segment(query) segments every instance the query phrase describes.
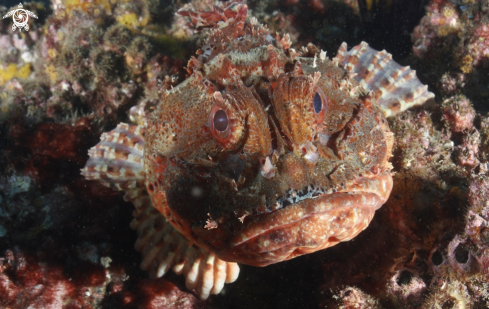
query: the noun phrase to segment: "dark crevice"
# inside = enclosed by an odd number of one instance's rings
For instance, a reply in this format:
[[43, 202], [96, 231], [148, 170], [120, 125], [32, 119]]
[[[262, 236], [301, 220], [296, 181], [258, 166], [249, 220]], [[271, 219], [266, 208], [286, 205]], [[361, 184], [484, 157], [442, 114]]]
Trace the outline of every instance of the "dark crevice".
[[444, 261], [442, 254], [437, 250], [432, 254], [431, 259], [432, 263], [436, 266], [438, 266], [443, 263], [443, 259]]
[[413, 276], [414, 275], [410, 272], [406, 270], [403, 270], [399, 275], [396, 282], [397, 282], [397, 284], [401, 286], [402, 285], [407, 285], [411, 283]]
[[457, 261], [457, 262], [465, 264], [468, 260], [469, 256], [469, 254], [468, 250], [461, 245], [459, 244], [455, 250], [454, 255], [455, 253], [455, 258]]

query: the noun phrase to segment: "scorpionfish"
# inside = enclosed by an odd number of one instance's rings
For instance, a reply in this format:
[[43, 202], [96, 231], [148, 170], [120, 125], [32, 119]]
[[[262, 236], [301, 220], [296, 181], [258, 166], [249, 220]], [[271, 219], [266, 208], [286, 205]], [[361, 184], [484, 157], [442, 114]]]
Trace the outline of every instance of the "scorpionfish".
[[328, 59], [325, 53], [311, 44], [297, 51], [292, 48], [289, 36], [274, 36], [254, 18], [247, 17], [247, 5], [238, 3], [215, 6], [212, 12], [178, 11], [197, 28], [209, 28], [207, 36], [196, 56], [188, 62], [188, 78], [170, 91], [163, 91], [154, 110], [146, 115], [143, 125], [119, 124], [116, 129], [102, 135], [100, 143], [89, 151], [89, 159], [81, 173], [88, 179], [98, 180], [108, 186], [125, 192], [124, 199], [135, 204], [134, 219], [130, 226], [139, 233], [135, 248], [142, 253], [141, 268], [156, 277], [164, 275], [169, 269], [186, 276], [186, 287], [195, 290], [201, 299], [220, 292], [225, 284], [238, 278], [240, 263], [256, 266], [265, 266], [323, 249], [353, 238], [368, 226], [375, 213], [387, 200], [393, 185], [389, 160], [394, 142], [386, 118], [435, 97], [417, 78], [414, 70], [398, 65], [386, 51], [377, 52], [363, 42], [349, 51], [343, 42], [335, 58]]

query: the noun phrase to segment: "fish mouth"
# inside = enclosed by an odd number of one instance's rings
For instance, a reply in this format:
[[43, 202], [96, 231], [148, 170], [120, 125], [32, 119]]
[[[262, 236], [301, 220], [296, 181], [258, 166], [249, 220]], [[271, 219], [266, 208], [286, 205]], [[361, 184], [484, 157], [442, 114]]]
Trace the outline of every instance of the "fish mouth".
[[[368, 226], [376, 211], [388, 200], [393, 184], [390, 169], [380, 169], [373, 173], [357, 177], [355, 181], [334, 192], [330, 189], [317, 188], [311, 185], [296, 191], [286, 190], [272, 202], [267, 199], [267, 195], [244, 190], [223, 190], [230, 179], [222, 177], [190, 178], [188, 173], [183, 173], [179, 180], [172, 183], [171, 189], [166, 192], [170, 223], [194, 244], [213, 252], [221, 259], [230, 262], [236, 262], [256, 266], [265, 266], [330, 247], [340, 242], [352, 239]], [[307, 167], [294, 171], [302, 171], [305, 176], [308, 172]], [[273, 185], [281, 182], [267, 182], [267, 178], [263, 183]], [[291, 174], [284, 170], [285, 175]]]
[[301, 200], [295, 203], [263, 215], [251, 216], [244, 222], [240, 231], [231, 239], [228, 247], [222, 250], [217, 249], [218, 255], [225, 260], [229, 260], [254, 266], [264, 266], [282, 261], [330, 247], [340, 242], [352, 239], [367, 227], [372, 219], [376, 210], [380, 208], [386, 201], [392, 189], [392, 178], [388, 170], [372, 177], [360, 177], [355, 185], [342, 191]]

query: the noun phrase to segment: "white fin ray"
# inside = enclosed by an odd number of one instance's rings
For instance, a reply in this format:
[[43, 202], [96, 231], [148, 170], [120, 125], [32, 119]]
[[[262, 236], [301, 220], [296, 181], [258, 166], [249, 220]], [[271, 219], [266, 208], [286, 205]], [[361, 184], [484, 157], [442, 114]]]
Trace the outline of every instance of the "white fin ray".
[[369, 47], [367, 43], [363, 42], [348, 51], [346, 43], [342, 43], [334, 60], [345, 68], [351, 74], [356, 74], [353, 78], [360, 83], [363, 81], [367, 91], [372, 91], [376, 103], [384, 113], [386, 117], [392, 116], [402, 112], [414, 106], [420, 105], [433, 98], [434, 94], [428, 91], [428, 87], [423, 85], [416, 76], [416, 72], [408, 67], [403, 67], [393, 60], [391, 55], [384, 50], [379, 52]]
[[148, 199], [148, 203], [144, 204], [136, 209], [134, 213], [134, 219], [131, 223], [131, 228], [138, 231], [138, 239], [135, 245], [135, 249], [141, 252], [143, 259], [141, 265], [141, 269], [149, 272], [150, 276], [155, 277], [162, 277], [170, 268], [177, 274], [183, 274], [186, 278], [186, 285], [189, 290], [195, 289], [200, 299], [203, 300], [207, 299], [210, 294], [219, 294], [225, 283], [230, 283], [236, 280], [239, 274], [239, 266], [235, 263], [226, 262], [221, 260], [213, 253], [199, 247], [189, 246], [188, 240], [169, 224], [162, 214], [152, 207]]
[[173, 268], [174, 272], [186, 276], [187, 289], [195, 289], [200, 299], [205, 300], [211, 294], [219, 294], [223, 288], [224, 283], [230, 283], [236, 280], [239, 274], [239, 266], [235, 263], [224, 262], [212, 253], [198, 247], [190, 247], [186, 238], [182, 235], [167, 222], [165, 217], [153, 207], [145, 186], [144, 157], [144, 127], [121, 123], [113, 130], [101, 136], [101, 141], [94, 147], [89, 150], [90, 157], [81, 173], [86, 179], [99, 181], [108, 187], [125, 192], [124, 200], [132, 202], [136, 208], [133, 213], [134, 219], [131, 223], [130, 227], [138, 232], [138, 238], [135, 244], [135, 248], [142, 256], [141, 269], [149, 272], [152, 277], [160, 277], [167, 273], [169, 269]]
[[81, 173], [86, 179], [93, 180], [99, 180], [105, 185], [114, 189], [122, 191], [143, 187], [145, 178], [143, 156], [145, 128], [137, 126], [121, 123], [113, 130], [107, 133], [102, 134], [101, 140], [96, 146], [91, 148], [88, 153], [90, 157]]

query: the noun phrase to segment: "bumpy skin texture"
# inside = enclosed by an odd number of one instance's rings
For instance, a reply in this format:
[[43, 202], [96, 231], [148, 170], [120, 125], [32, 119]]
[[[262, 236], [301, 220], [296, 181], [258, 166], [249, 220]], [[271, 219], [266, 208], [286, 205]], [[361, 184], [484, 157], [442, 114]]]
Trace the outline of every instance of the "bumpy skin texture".
[[350, 239], [367, 227], [377, 209], [388, 199], [392, 186], [389, 160], [393, 142], [386, 120], [376, 103], [338, 62], [327, 59], [325, 55], [305, 50], [299, 55], [291, 48], [287, 37], [274, 39], [263, 26], [246, 21], [247, 5], [233, 4], [227, 8], [205, 13], [179, 12], [190, 17], [196, 26], [214, 26], [203, 46], [189, 62], [187, 80], [173, 90], [162, 94], [156, 110], [147, 117], [144, 154], [146, 187], [153, 204], [179, 232], [197, 246], [209, 250], [225, 261], [264, 266], [316, 251]]

